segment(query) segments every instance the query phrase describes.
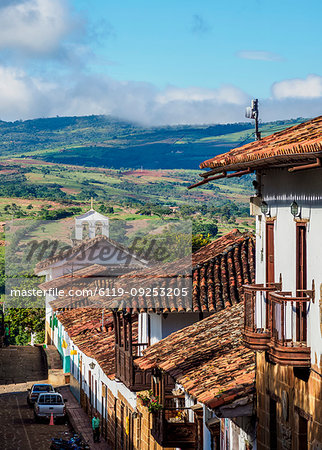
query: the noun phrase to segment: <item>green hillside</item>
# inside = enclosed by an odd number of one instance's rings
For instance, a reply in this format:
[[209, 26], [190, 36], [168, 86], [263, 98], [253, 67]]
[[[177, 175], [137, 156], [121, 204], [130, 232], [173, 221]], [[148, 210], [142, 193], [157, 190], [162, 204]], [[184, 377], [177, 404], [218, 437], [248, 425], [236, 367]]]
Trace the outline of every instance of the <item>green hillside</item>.
[[[109, 117], [103, 116], [87, 116], [85, 117], [61, 117], [11, 122], [0, 122], [0, 158], [31, 158], [59, 164], [71, 164], [80, 166], [110, 168], [119, 169], [124, 168], [139, 169], [197, 169], [200, 162], [242, 144], [254, 140], [254, 129], [252, 123], [238, 123], [221, 125], [199, 126], [180, 126], [145, 128]], [[260, 128], [263, 136], [304, 121], [300, 118], [295, 120], [281, 121], [261, 124]]]

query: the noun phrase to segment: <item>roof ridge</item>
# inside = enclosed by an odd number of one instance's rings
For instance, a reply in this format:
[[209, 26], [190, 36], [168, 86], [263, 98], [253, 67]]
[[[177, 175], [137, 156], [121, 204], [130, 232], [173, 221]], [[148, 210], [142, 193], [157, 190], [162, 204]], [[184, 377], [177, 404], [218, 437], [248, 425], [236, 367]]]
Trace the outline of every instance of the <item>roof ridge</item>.
[[265, 137], [259, 141], [255, 141], [233, 149], [226, 153], [218, 155], [201, 163], [200, 168], [212, 168], [212, 174], [223, 171], [241, 170], [248, 166], [251, 169], [255, 169], [261, 165], [271, 162], [275, 166], [282, 163], [291, 165], [295, 162], [294, 158], [299, 157], [301, 162], [306, 156], [308, 160], [316, 155], [322, 153], [322, 116], [310, 120], [293, 126], [277, 132]]

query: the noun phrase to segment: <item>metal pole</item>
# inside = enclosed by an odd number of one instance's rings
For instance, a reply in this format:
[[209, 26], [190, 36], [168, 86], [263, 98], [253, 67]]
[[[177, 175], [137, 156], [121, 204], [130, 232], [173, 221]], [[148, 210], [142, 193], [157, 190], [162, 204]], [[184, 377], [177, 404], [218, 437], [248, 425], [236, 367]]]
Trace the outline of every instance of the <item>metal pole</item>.
[[252, 102], [253, 118], [254, 116], [255, 122], [255, 130], [256, 140], [260, 140], [261, 138], [261, 134], [259, 131], [258, 121], [259, 121], [258, 101], [258, 100], [259, 99], [254, 99]]

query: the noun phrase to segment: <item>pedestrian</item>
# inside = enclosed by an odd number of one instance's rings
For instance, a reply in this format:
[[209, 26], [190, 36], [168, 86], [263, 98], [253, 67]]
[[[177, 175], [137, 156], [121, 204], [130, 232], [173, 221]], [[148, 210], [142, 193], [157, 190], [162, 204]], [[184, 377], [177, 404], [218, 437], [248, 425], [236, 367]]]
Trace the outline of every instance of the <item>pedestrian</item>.
[[93, 438], [94, 443], [99, 442], [100, 442], [100, 420], [97, 413], [95, 413], [93, 418], [92, 420]]
[[7, 347], [9, 346], [9, 341], [10, 331], [9, 327], [7, 323], [5, 323], [4, 338], [4, 346]]

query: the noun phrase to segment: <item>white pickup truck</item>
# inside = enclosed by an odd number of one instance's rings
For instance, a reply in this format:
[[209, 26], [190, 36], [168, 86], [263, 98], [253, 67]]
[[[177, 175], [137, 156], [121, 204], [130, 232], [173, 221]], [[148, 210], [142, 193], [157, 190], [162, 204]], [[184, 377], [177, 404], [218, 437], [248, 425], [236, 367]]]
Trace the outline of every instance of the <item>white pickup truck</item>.
[[66, 419], [66, 409], [64, 400], [61, 394], [54, 392], [49, 392], [47, 393], [39, 394], [38, 398], [34, 406], [34, 413], [35, 421], [39, 421], [40, 418], [45, 418], [50, 419], [52, 413], [54, 419], [60, 418], [61, 419]]

